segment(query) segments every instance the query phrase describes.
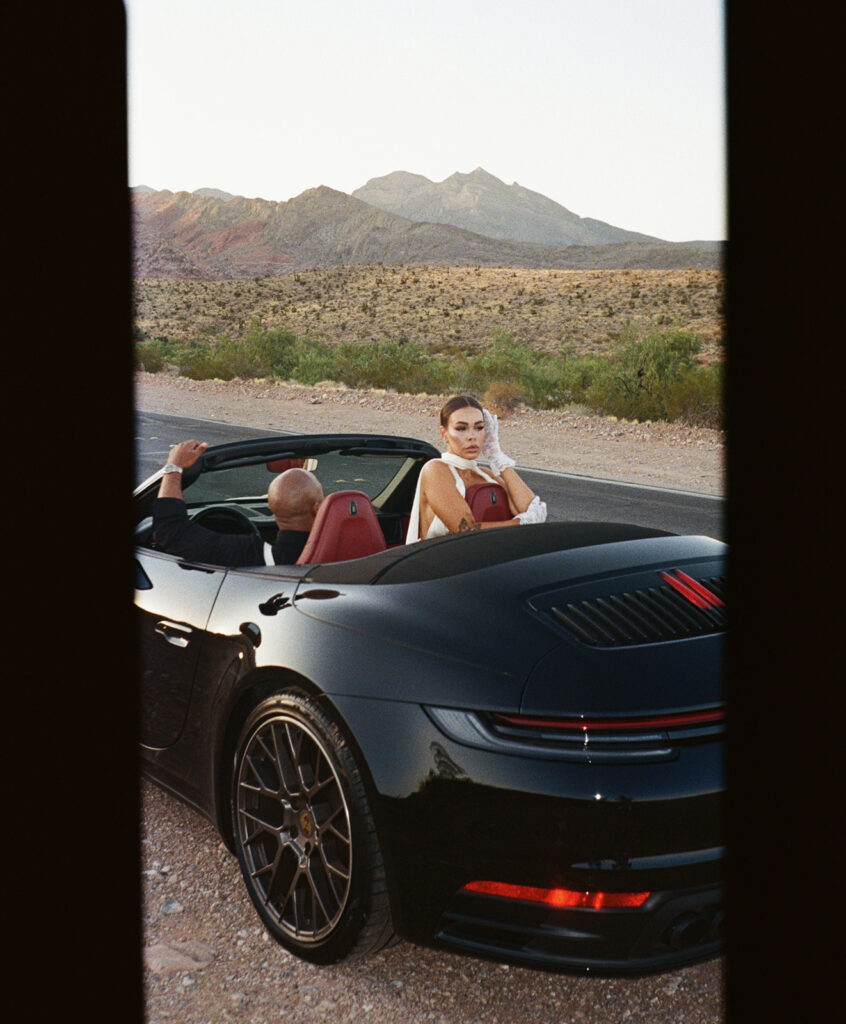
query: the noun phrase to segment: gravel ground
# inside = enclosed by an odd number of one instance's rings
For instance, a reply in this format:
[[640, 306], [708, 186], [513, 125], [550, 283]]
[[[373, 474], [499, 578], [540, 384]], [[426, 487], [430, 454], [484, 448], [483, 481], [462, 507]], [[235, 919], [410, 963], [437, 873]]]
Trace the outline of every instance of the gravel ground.
[[320, 968], [298, 961], [270, 939], [258, 919], [246, 893], [235, 858], [226, 850], [210, 823], [145, 780], [142, 784], [142, 852], [146, 1020], [153, 1024], [218, 1024], [229, 1021], [251, 1024], [309, 1024], [363, 1022], [370, 1024], [603, 1024], [712, 1024], [722, 1020], [723, 959], [663, 974], [633, 979], [574, 977], [500, 965], [400, 943], [357, 964]]
[[[669, 973], [634, 979], [608, 979], [549, 974], [419, 948], [402, 942], [358, 964], [320, 969], [295, 959], [270, 939], [257, 918], [242, 883], [238, 866], [206, 819], [145, 781], [141, 785], [145, 1008], [148, 1024], [219, 1024], [223, 1022], [304, 1024], [362, 1022], [373, 1024], [617, 1024], [712, 1024], [723, 1020], [723, 958]], [[633, 424], [577, 413], [521, 410], [501, 419], [502, 446], [525, 467], [552, 469], [711, 494], [722, 494], [723, 437], [719, 432], [660, 424]], [[326, 387], [290, 387], [261, 382], [202, 382], [142, 373], [135, 378], [138, 409], [285, 430], [390, 432], [439, 441], [433, 424], [442, 399]]]

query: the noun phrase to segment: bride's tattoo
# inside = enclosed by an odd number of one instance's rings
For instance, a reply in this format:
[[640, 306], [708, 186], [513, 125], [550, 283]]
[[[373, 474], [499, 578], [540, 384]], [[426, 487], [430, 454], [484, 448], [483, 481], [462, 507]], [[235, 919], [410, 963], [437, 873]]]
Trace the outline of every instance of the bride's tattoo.
[[479, 523], [475, 522], [471, 523], [465, 518], [463, 516], [458, 526], [457, 532], [466, 532], [479, 530], [481, 528]]

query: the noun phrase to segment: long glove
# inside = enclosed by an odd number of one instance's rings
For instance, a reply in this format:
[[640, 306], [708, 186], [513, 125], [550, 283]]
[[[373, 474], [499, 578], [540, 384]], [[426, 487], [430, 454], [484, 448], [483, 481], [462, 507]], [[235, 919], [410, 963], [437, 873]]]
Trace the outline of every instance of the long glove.
[[483, 408], [483, 416], [486, 433], [486, 437], [481, 450], [481, 455], [485, 457], [496, 474], [501, 475], [504, 469], [516, 466], [514, 460], [503, 453], [500, 447], [498, 437], [498, 418]]
[[536, 495], [526, 511], [518, 514], [515, 518], [519, 520], [521, 525], [528, 525], [545, 522], [547, 517], [547, 508], [546, 503], [541, 501]]

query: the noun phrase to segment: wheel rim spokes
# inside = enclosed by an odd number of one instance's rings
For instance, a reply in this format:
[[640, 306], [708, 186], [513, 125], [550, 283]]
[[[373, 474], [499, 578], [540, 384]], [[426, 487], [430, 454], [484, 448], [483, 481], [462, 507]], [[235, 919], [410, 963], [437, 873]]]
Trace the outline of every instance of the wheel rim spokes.
[[237, 815], [239, 838], [252, 890], [280, 930], [300, 942], [316, 942], [327, 936], [338, 923], [349, 899], [353, 863], [349, 808], [339, 779], [319, 736], [298, 720], [281, 713], [259, 725], [249, 739], [242, 756], [237, 781]]

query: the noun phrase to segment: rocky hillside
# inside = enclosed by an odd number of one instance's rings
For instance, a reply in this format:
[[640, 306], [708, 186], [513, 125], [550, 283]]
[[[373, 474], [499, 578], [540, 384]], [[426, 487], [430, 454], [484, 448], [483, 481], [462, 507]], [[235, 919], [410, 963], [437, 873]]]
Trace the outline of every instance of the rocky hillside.
[[468, 351], [489, 345], [496, 331], [506, 331], [521, 342], [550, 352], [607, 353], [631, 330], [645, 332], [678, 327], [696, 334], [702, 340], [704, 360], [721, 358], [724, 323], [724, 276], [718, 270], [577, 270], [459, 267], [356, 266], [320, 268], [242, 281], [138, 280], [135, 284], [135, 325], [150, 337], [184, 338], [211, 336], [243, 337], [256, 320], [264, 329], [282, 328], [332, 344], [344, 341], [357, 344], [405, 337], [435, 350]]
[[397, 214], [414, 221], [442, 222], [496, 239], [535, 243], [546, 246], [592, 246], [625, 242], [643, 242], [660, 243], [661, 239], [617, 228], [598, 220], [580, 217], [549, 198], [515, 183], [509, 186], [480, 167], [469, 174], [456, 173], [442, 182], [435, 183], [422, 176], [400, 171], [370, 181], [351, 194], [379, 209]]
[[358, 198], [321, 186], [285, 202], [233, 196], [208, 187], [193, 193], [157, 191], [141, 186], [133, 190], [134, 246], [134, 272], [136, 279], [214, 280], [245, 280], [319, 267], [354, 265], [402, 265], [573, 268], [716, 269], [721, 261], [716, 249], [655, 241], [619, 241], [596, 245], [547, 245], [494, 238], [448, 224], [417, 221], [382, 210]]

